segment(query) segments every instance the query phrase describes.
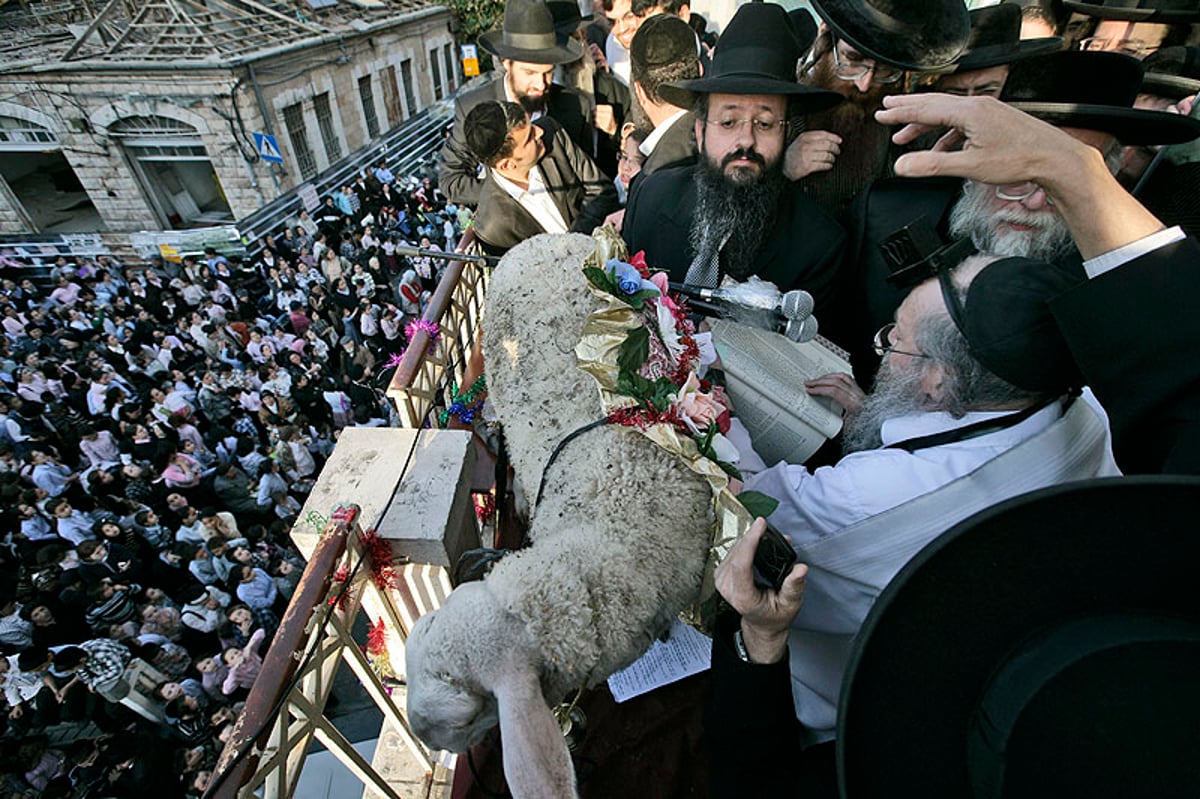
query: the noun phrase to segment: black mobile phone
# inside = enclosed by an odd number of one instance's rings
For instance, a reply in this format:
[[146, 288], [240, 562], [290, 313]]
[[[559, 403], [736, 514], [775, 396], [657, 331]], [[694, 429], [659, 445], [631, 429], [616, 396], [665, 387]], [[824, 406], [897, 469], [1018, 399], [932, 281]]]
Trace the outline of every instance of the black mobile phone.
[[778, 592], [797, 559], [796, 553], [786, 538], [772, 527], [768, 525], [756, 550], [753, 565], [753, 573], [755, 584], [761, 588], [769, 588]]

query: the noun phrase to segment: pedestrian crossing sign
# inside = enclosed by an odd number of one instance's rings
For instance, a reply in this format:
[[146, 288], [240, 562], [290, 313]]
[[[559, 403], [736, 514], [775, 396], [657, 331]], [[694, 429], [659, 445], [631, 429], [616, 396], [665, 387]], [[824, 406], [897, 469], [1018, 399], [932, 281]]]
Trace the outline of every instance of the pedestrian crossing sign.
[[276, 140], [274, 136], [267, 134], [255, 132], [253, 133], [256, 149], [258, 154], [263, 161], [282, 164], [284, 159], [283, 158]]

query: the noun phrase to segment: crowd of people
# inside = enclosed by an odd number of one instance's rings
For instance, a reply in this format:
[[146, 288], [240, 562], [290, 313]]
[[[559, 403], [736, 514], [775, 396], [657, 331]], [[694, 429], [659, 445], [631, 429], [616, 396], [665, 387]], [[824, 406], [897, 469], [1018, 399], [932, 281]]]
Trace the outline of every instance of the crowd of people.
[[0, 546], [0, 677], [6, 705], [0, 716], [0, 776], [4, 796], [83, 797], [202, 794], [305, 565], [288, 535], [342, 427], [396, 424], [395, 410], [381, 391], [389, 358], [404, 349], [406, 324], [421, 313], [440, 276], [441, 262], [396, 254], [397, 244], [453, 249], [470, 213], [447, 204], [430, 181], [400, 180], [382, 163], [330, 196], [314, 218], [306, 213], [260, 243], [254, 255], [225, 257], [214, 250], [134, 270], [109, 257], [57, 259], [44, 286], [14, 270], [0, 279], [0, 488], [4, 537]]

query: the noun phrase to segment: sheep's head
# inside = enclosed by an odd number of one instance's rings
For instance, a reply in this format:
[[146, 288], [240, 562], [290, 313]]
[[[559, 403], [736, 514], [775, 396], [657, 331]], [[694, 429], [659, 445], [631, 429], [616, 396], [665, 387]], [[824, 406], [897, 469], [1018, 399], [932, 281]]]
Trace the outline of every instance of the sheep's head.
[[416, 735], [432, 748], [461, 753], [478, 742], [499, 721], [497, 705], [492, 693], [482, 686], [478, 674], [496, 666], [496, 652], [487, 653], [487, 645], [480, 646], [481, 638], [488, 639], [489, 620], [498, 615], [493, 598], [482, 583], [466, 583], [451, 593], [443, 607], [421, 617], [414, 626], [406, 644], [406, 666], [408, 685], [407, 704], [409, 720]]

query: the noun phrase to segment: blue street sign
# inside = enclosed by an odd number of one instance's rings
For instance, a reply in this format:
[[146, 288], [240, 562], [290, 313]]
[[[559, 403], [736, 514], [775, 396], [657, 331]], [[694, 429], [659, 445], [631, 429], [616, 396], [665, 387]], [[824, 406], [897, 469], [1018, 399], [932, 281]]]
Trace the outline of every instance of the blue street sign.
[[262, 133], [255, 132], [253, 135], [258, 154], [263, 161], [282, 164], [284, 160], [282, 156], [277, 142], [274, 136]]

